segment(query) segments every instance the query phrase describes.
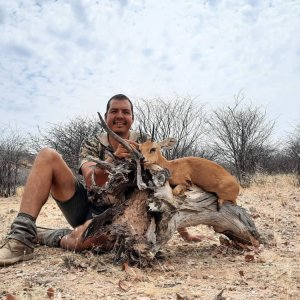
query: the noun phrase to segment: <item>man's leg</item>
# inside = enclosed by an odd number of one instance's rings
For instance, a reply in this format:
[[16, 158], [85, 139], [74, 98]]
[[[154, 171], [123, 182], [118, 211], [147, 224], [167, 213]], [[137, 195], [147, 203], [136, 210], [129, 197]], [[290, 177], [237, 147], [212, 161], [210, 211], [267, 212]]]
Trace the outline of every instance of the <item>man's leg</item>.
[[[92, 218], [92, 210], [89, 203], [86, 189], [80, 182], [76, 181], [76, 190], [74, 195], [67, 201], [62, 202], [58, 199], [54, 198], [57, 204], [68, 222], [74, 229], [73, 231], [68, 228], [55, 229], [43, 228], [39, 227], [37, 234], [37, 243], [41, 245], [46, 245], [50, 247], [61, 247], [61, 240], [64, 236], [69, 235], [67, 242], [70, 244], [64, 248], [74, 250], [74, 245], [79, 243], [81, 240], [81, 236], [77, 235], [82, 231], [79, 230], [86, 221]], [[95, 213], [99, 212], [96, 209]]]
[[86, 243], [82, 242], [82, 236], [84, 232], [92, 220], [87, 220], [84, 224], [77, 227], [70, 233], [67, 235], [63, 236], [60, 242], [60, 246], [65, 249], [75, 251], [80, 251], [90, 249]]
[[54, 149], [45, 148], [39, 152], [35, 160], [27, 181], [22, 199], [18, 216], [15, 219], [11, 226], [11, 231], [6, 242], [0, 249], [0, 266], [10, 265], [16, 262], [33, 258], [33, 249], [36, 238], [36, 230], [35, 221], [42, 207], [46, 202], [49, 196], [50, 191], [55, 198], [60, 199], [61, 202], [66, 201], [72, 197], [75, 192], [75, 177], [60, 155]]
[[49, 196], [50, 191], [53, 196], [63, 202], [71, 198], [75, 192], [75, 178], [72, 172], [59, 154], [54, 149], [46, 148], [39, 152], [36, 158], [28, 178], [25, 188], [20, 208], [20, 212], [28, 214], [36, 219], [42, 207], [46, 202]]
[[87, 220], [83, 225], [76, 227], [73, 231], [66, 235], [64, 235], [60, 241], [60, 247], [61, 247], [68, 250], [77, 251], [88, 250], [92, 249], [96, 246], [100, 246], [103, 250], [107, 250], [112, 249], [113, 245], [114, 245], [114, 241], [112, 241], [110, 236], [106, 234], [105, 233], [101, 234], [100, 233], [93, 237], [90, 237], [86, 239], [82, 239], [83, 235], [83, 234], [89, 225], [92, 221], [93, 220]]

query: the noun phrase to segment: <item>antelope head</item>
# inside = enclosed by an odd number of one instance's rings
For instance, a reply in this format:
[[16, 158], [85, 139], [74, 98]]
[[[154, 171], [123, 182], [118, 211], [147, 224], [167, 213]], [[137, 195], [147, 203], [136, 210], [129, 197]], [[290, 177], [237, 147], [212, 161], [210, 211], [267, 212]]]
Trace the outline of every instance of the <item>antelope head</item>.
[[160, 165], [161, 160], [165, 158], [162, 156], [161, 149], [172, 149], [176, 143], [176, 139], [172, 138], [168, 138], [160, 142], [156, 142], [151, 139], [149, 139], [145, 142], [141, 144], [140, 143], [139, 149], [141, 152], [144, 158], [143, 162], [145, 166], [150, 166], [148, 165], [156, 164]]

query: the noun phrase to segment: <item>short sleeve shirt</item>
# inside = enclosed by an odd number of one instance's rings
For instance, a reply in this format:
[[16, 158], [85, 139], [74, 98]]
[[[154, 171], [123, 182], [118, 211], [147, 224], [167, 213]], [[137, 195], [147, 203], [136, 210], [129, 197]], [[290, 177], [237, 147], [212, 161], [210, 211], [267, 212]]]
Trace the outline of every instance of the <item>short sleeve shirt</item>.
[[[79, 156], [79, 162], [80, 160], [79, 169], [79, 173], [82, 174], [81, 172], [81, 168], [83, 164], [91, 160], [87, 157], [91, 157], [95, 159], [105, 160], [107, 157], [105, 150], [103, 146], [105, 146], [106, 150], [112, 152], [113, 152], [113, 150], [109, 143], [108, 138], [107, 132], [103, 132], [86, 141], [81, 148]], [[140, 143], [144, 142], [147, 138], [148, 135], [144, 133], [141, 133], [138, 131], [129, 130], [129, 140], [136, 141], [134, 142]]]

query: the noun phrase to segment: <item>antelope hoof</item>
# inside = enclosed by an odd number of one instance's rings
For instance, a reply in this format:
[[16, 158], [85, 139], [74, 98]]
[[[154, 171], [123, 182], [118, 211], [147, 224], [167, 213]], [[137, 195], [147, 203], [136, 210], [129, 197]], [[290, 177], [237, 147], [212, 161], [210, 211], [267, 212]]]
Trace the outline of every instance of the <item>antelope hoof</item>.
[[226, 201], [230, 202], [235, 205], [237, 205], [237, 204], [236, 200], [230, 200], [218, 199], [217, 211], [218, 210], [219, 211], [221, 207], [224, 203]]
[[173, 195], [175, 196], [179, 196], [184, 194], [185, 190], [184, 188], [180, 187], [175, 187], [172, 191]]
[[222, 205], [224, 204], [224, 200], [222, 199], [218, 199], [217, 207], [217, 211], [219, 211], [220, 210]]
[[220, 207], [221, 206], [224, 204], [224, 200], [222, 199], [218, 199], [218, 203]]

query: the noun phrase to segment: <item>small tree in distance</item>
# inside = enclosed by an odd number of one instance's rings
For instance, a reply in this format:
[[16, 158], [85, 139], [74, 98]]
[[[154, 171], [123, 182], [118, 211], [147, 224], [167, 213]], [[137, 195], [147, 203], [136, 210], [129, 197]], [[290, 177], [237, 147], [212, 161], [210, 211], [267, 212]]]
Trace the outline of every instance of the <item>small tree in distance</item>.
[[293, 167], [292, 171], [296, 174], [297, 178], [297, 185], [300, 186], [300, 124], [298, 124], [295, 128], [293, 133], [290, 134], [287, 140], [287, 148], [286, 148], [289, 159], [290, 157], [291, 164]]
[[255, 107], [251, 104], [245, 106], [243, 95], [238, 94], [233, 104], [214, 110], [211, 117], [208, 121], [214, 138], [212, 144], [213, 149], [223, 162], [227, 165], [233, 168], [235, 174], [240, 181], [242, 185], [248, 185], [250, 182], [250, 178], [254, 173], [260, 161], [260, 157], [267, 158], [269, 151], [273, 151], [270, 146], [270, 137], [273, 131], [275, 121], [267, 121], [266, 116], [266, 111], [259, 107]]
[[64, 123], [58, 124], [51, 124], [50, 127], [43, 131], [39, 130], [39, 135], [31, 135], [31, 149], [36, 152], [40, 151], [44, 147], [49, 147], [54, 149], [60, 153], [65, 161], [75, 174], [76, 174], [78, 170], [79, 158], [79, 154], [81, 146], [84, 140], [96, 134], [100, 130], [100, 126], [98, 120], [85, 117], [77, 116], [72, 119]]
[[26, 164], [26, 161], [28, 157], [27, 144], [27, 140], [17, 129], [13, 129], [9, 127], [1, 128], [0, 137], [0, 196], [5, 196], [7, 197], [15, 194], [18, 183], [19, 177], [18, 179], [19, 171], [22, 166]]
[[166, 159], [173, 159], [186, 156], [201, 156], [206, 153], [207, 153], [201, 145], [203, 144], [203, 139], [206, 132], [205, 121], [204, 105], [196, 105], [191, 97], [181, 98], [178, 97], [171, 100], [164, 100], [160, 98], [152, 99], [142, 99], [135, 103], [135, 126], [148, 133], [152, 133], [153, 128], [155, 129], [154, 136], [154, 141], [161, 141], [169, 137], [175, 138], [178, 142], [173, 149], [165, 152]]

